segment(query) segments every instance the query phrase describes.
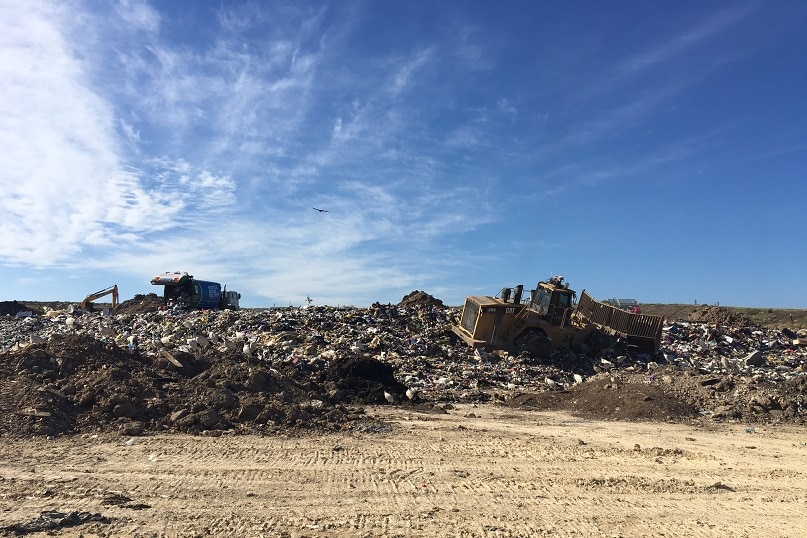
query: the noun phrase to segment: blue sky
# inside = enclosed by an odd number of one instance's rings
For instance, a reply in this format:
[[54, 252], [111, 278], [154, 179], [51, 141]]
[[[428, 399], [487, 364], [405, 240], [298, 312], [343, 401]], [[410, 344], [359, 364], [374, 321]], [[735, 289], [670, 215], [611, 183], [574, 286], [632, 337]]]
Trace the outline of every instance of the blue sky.
[[535, 283], [556, 273], [599, 299], [617, 297], [649, 302], [807, 308], [805, 205], [807, 198], [807, 2], [695, 2], [429, 2], [425, 1], [263, 2], [30, 2], [0, 1], [0, 205], [0, 300], [80, 300], [89, 293], [117, 283], [123, 300], [156, 290], [149, 278], [164, 271], [184, 271], [241, 292], [244, 307], [301, 305], [309, 295], [317, 304], [366, 306], [376, 301], [398, 303], [409, 291], [422, 290], [456, 306], [469, 294], [496, 294], [502, 287]]

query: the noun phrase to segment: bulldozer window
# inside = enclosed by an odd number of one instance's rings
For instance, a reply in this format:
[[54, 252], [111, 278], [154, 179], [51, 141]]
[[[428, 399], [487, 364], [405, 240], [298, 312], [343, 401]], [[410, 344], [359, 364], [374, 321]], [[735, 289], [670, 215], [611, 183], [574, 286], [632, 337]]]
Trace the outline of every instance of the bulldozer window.
[[546, 312], [550, 304], [551, 297], [551, 293], [547, 291], [542, 289], [538, 289], [533, 297], [533, 306], [541, 311]]
[[567, 308], [571, 306], [571, 295], [567, 294], [558, 294], [557, 301], [557, 306], [561, 308]]

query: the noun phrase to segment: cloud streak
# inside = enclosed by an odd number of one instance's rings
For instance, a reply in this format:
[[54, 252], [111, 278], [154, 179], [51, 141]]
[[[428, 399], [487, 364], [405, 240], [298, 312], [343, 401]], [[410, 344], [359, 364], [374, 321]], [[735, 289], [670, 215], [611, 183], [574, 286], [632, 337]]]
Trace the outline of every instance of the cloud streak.
[[627, 59], [618, 67], [617, 72], [619, 76], [629, 76], [667, 62], [687, 51], [692, 49], [741, 21], [755, 12], [758, 8], [754, 3], [748, 2], [744, 4], [738, 4], [728, 9], [718, 11], [701, 22], [653, 48], [635, 55]]
[[[321, 98], [342, 98], [326, 85], [339, 46], [332, 35], [327, 52], [318, 39], [324, 13], [298, 14], [293, 25], [258, 43], [246, 37], [252, 26], [243, 12], [219, 11], [220, 33], [204, 50], [191, 50], [164, 37], [166, 21], [148, 3], [127, 1], [114, 4], [107, 12], [70, 13], [42, 4], [19, 6], [7, 18], [20, 21], [2, 40], [4, 75], [2, 130], [7, 149], [3, 184], [8, 194], [0, 204], [10, 217], [0, 224], [2, 262], [40, 267], [93, 267], [132, 274], [192, 266], [220, 275], [234, 275], [233, 263], [258, 275], [250, 281], [261, 295], [287, 301], [298, 295], [293, 282], [314, 282], [305, 291], [343, 304], [351, 298], [368, 301], [374, 287], [414, 285], [427, 275], [414, 271], [406, 258], [422, 251], [427, 240], [473, 226], [465, 214], [433, 202], [465, 196], [469, 188], [447, 189], [406, 202], [414, 192], [431, 190], [431, 176], [414, 150], [399, 144], [408, 124], [394, 100], [417, 87], [417, 80], [435, 59], [435, 51], [425, 47], [402, 61], [379, 61], [375, 79], [389, 81], [354, 93], [350, 106], [331, 121], [330, 136], [316, 136], [316, 118], [310, 116]], [[329, 225], [306, 213], [312, 188], [331, 210]], [[86, 33], [82, 42], [82, 29], [89, 26], [112, 29]], [[383, 170], [396, 168], [395, 176], [386, 176]], [[263, 207], [262, 219], [252, 212]], [[304, 159], [286, 159], [292, 152]]]
[[[544, 239], [558, 226], [575, 226], [560, 209], [575, 198], [644, 176], [657, 176], [711, 152], [712, 164], [729, 145], [730, 121], [715, 118], [691, 130], [676, 128], [701, 105], [688, 103], [695, 88], [715, 81], [715, 67], [741, 53], [702, 54], [754, 20], [755, 4], [736, 6], [698, 18], [688, 12], [670, 21], [658, 41], [647, 41], [645, 31], [616, 54], [589, 46], [564, 47], [559, 59], [545, 52], [571, 41], [550, 23], [556, 10], [533, 14], [541, 31], [524, 31], [521, 11], [496, 10], [484, 17], [430, 5], [418, 18], [387, 4], [330, 5], [313, 8], [296, 4], [248, 2], [183, 6], [127, 0], [111, 3], [8, 2], [0, 6], [0, 135], [0, 184], [6, 195], [0, 199], [0, 267], [59, 269], [78, 279], [98, 271], [140, 280], [163, 270], [187, 270], [203, 278], [229, 280], [257, 304], [297, 302], [307, 294], [322, 302], [364, 304], [429, 286], [464, 296], [464, 280], [501, 286], [499, 271], [514, 271], [535, 262], [559, 243]], [[775, 147], [802, 148], [798, 138]], [[758, 155], [776, 157], [771, 148], [760, 147]], [[606, 42], [600, 34], [585, 43]]]
[[0, 201], [0, 206], [7, 217], [0, 225], [0, 249], [6, 262], [41, 267], [63, 264], [87, 248], [112, 245], [119, 228], [142, 230], [154, 225], [154, 221], [173, 212], [172, 205], [156, 203], [119, 159], [119, 144], [113, 107], [89, 87], [83, 63], [72, 55], [72, 48], [60, 31], [63, 13], [44, 4], [33, 4], [9, 19], [15, 21], [0, 38], [4, 83], [0, 92], [0, 134], [4, 148], [0, 164], [3, 169], [2, 186], [6, 195]]

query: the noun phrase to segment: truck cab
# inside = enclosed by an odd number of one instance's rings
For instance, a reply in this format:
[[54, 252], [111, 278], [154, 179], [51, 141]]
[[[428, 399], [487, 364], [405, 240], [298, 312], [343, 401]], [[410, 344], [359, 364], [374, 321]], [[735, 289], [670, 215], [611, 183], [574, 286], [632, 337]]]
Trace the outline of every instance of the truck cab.
[[239, 310], [239, 301], [242, 295], [238, 292], [232, 291], [227, 291], [225, 287], [223, 294], [223, 308], [228, 309]]

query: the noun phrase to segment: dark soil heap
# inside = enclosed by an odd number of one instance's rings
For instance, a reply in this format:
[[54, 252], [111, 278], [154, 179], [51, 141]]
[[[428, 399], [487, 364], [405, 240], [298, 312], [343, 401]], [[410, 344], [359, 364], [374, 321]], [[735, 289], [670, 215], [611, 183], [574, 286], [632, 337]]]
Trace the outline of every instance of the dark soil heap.
[[34, 310], [25, 305], [20, 303], [16, 301], [2, 301], [0, 304], [0, 316], [16, 316], [19, 312], [26, 311], [30, 311]]
[[596, 376], [588, 382], [574, 386], [569, 390], [548, 392], [518, 396], [510, 402], [510, 406], [533, 408], [543, 410], [565, 410], [580, 416], [620, 420], [650, 420], [663, 421], [698, 416], [698, 411], [694, 406], [675, 395], [666, 393], [661, 387], [649, 384], [627, 383], [614, 379], [609, 374]]
[[427, 293], [422, 291], [416, 290], [406, 295], [399, 304], [399, 306], [406, 307], [414, 306], [444, 308], [443, 302]]
[[342, 393], [340, 399], [370, 403], [385, 403], [384, 392], [399, 396], [405, 393], [407, 387], [395, 379], [392, 366], [373, 359], [363, 358], [349, 358], [335, 361], [327, 371], [326, 380]]
[[203, 431], [232, 429], [245, 432], [268, 432], [284, 427], [338, 430], [361, 416], [361, 408], [348, 409], [346, 403], [384, 403], [384, 391], [400, 395], [406, 389], [395, 380], [390, 367], [372, 359], [337, 362], [332, 370], [315, 371], [302, 364], [282, 371], [248, 362], [241, 353], [217, 354], [175, 352], [154, 358], [82, 335], [66, 335], [5, 355], [0, 363], [0, 398], [4, 411], [0, 419], [0, 435], [21, 436], [36, 434], [52, 435], [71, 432], [117, 431], [124, 435], [138, 435], [148, 431], [174, 430], [196, 433]]
[[131, 299], [120, 303], [115, 310], [115, 314], [141, 314], [156, 311], [165, 305], [162, 298], [153, 293], [145, 295], [141, 294], [136, 295]]
[[[582, 383], [567, 389], [517, 395], [508, 401], [509, 406], [548, 410], [563, 410], [582, 417], [615, 420], [642, 420], [665, 421], [695, 420], [707, 416], [717, 420], [733, 420], [751, 423], [778, 421], [803, 423], [803, 403], [807, 397], [807, 377], [798, 377], [779, 384], [775, 384], [749, 378], [718, 376], [681, 371], [672, 367], [663, 367], [652, 372], [642, 373], [624, 371], [599, 374]], [[710, 408], [715, 409], [703, 414], [702, 410]], [[715, 407], [715, 400], [723, 403]]]

